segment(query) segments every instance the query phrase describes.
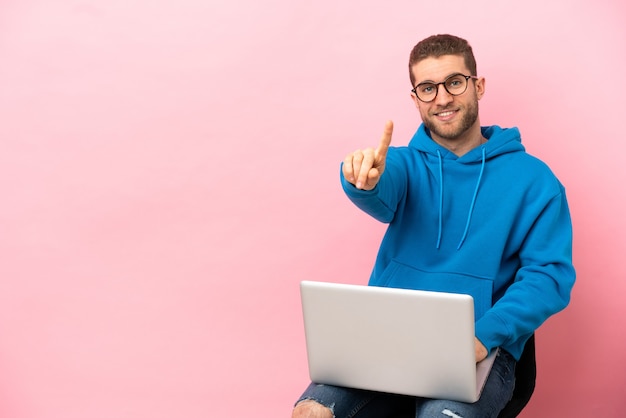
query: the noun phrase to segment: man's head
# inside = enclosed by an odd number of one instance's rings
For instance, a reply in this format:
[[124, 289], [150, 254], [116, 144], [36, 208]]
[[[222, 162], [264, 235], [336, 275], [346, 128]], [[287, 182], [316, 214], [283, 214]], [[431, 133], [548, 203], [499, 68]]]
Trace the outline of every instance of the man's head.
[[476, 76], [476, 64], [470, 45], [463, 39], [450, 35], [434, 35], [420, 42], [412, 50], [409, 63], [410, 75], [413, 88], [411, 96], [420, 114], [425, 126], [430, 130], [431, 136], [435, 141], [454, 152], [462, 152], [477, 145], [482, 138], [478, 113], [478, 102], [484, 94], [485, 80]]

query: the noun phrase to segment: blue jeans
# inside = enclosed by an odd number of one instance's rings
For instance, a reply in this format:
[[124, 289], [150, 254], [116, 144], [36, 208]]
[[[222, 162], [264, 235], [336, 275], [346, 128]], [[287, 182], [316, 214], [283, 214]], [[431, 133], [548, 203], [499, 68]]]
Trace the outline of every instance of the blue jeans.
[[479, 400], [474, 403], [411, 397], [363, 390], [311, 383], [299, 400], [313, 400], [331, 409], [335, 418], [375, 418], [394, 417], [399, 415], [421, 417], [483, 418], [496, 417], [512, 397], [515, 381], [515, 359], [504, 350], [500, 350]]

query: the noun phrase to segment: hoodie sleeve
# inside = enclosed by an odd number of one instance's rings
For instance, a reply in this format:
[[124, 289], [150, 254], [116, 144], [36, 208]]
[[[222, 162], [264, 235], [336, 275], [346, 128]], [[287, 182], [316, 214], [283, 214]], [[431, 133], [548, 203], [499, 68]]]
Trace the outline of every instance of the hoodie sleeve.
[[341, 169], [340, 170], [341, 185], [348, 198], [358, 207], [366, 213], [381, 222], [385, 223], [389, 223], [394, 219], [399, 202], [402, 200], [406, 193], [407, 181], [407, 172], [398, 155], [397, 149], [391, 147], [388, 152], [385, 170], [378, 183], [375, 188], [369, 191], [357, 189], [356, 187], [346, 180]]
[[513, 283], [507, 290], [504, 295], [476, 324], [476, 336], [490, 352], [494, 347], [510, 345], [519, 340], [524, 341], [549, 317], [565, 308], [570, 300], [570, 294], [575, 281], [575, 272], [572, 262], [572, 229], [569, 211], [564, 189], [560, 185], [560, 193], [549, 200], [529, 231], [519, 252], [521, 264]]

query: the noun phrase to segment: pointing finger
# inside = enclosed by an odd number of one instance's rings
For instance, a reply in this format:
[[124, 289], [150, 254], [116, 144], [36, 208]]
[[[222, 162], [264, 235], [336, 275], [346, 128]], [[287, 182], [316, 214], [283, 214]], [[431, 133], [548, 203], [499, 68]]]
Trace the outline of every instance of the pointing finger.
[[376, 151], [377, 156], [384, 159], [386, 157], [387, 151], [390, 145], [392, 137], [393, 129], [393, 122], [390, 120], [386, 122], [382, 137], [379, 145]]

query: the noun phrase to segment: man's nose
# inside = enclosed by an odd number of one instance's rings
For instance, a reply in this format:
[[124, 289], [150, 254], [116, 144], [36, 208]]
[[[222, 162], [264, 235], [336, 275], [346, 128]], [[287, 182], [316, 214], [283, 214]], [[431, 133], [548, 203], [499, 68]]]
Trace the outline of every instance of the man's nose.
[[440, 105], [444, 105], [451, 102], [453, 100], [453, 96], [446, 90], [444, 84], [441, 84], [437, 86], [438, 92], [437, 90], [437, 95], [435, 99], [436, 104]]

